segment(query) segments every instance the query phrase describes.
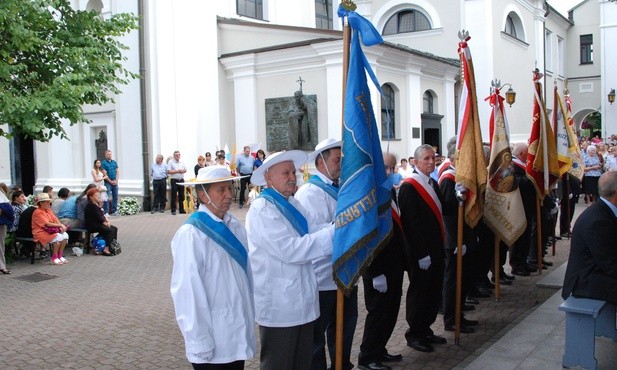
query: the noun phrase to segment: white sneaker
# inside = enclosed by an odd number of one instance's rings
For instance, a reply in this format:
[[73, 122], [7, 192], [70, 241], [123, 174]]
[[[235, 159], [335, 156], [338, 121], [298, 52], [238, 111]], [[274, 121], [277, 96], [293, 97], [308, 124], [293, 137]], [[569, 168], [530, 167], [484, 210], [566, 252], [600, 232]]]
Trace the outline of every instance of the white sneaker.
[[68, 262], [68, 260], [66, 258], [62, 257], [59, 258], [62, 263], [63, 264], [69, 263]]
[[62, 265], [62, 261], [60, 259], [56, 258], [52, 260], [51, 263], [53, 265]]

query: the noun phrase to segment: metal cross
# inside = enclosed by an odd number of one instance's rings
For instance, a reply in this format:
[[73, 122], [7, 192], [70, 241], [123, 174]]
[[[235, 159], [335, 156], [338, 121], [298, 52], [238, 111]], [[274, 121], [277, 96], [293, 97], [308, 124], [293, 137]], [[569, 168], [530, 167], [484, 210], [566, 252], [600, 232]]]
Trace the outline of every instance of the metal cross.
[[300, 87], [299, 91], [302, 92], [302, 90], [303, 82], [307, 82], [304, 80], [303, 81], [300, 75], [299, 80], [295, 81], [299, 83]]

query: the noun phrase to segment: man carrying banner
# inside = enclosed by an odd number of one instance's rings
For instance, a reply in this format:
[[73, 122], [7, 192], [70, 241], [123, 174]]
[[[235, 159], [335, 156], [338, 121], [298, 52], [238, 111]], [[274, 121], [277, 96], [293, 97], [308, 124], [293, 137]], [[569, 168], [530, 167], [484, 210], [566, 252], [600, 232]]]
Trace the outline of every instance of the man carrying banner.
[[516, 178], [522, 199], [524, 212], [527, 223], [525, 229], [512, 246], [510, 252], [510, 265], [512, 269], [512, 274], [520, 276], [529, 276], [531, 271], [535, 271], [528, 266], [527, 261], [532, 242], [532, 227], [535, 222], [536, 216], [536, 190], [533, 184], [526, 174], [526, 162], [528, 150], [527, 144], [523, 143], [516, 143], [512, 150], [512, 162], [514, 165], [514, 174]]
[[423, 352], [432, 352], [434, 349], [431, 344], [445, 344], [447, 339], [435, 335], [430, 327], [435, 322], [439, 307], [443, 281], [445, 256], [444, 247], [444, 228], [442, 216], [442, 205], [437, 184], [430, 176], [435, 168], [435, 152], [432, 146], [425, 144], [418, 147], [414, 152], [415, 172], [403, 182], [399, 190], [399, 204], [401, 211], [401, 223], [407, 242], [407, 258], [409, 262], [407, 267], [411, 277], [406, 299], [406, 317], [409, 327], [405, 334], [408, 346]]
[[[455, 156], [456, 144], [456, 137], [447, 144], [449, 164], [442, 172], [438, 182], [442, 203], [445, 232], [445, 252], [446, 256], [444, 276], [443, 297], [443, 311], [444, 327], [446, 331], [455, 331], [456, 282], [457, 268], [457, 253], [459, 253], [457, 245], [458, 237], [458, 212], [460, 192], [464, 193], [455, 180], [455, 172], [456, 160]], [[477, 241], [475, 231], [464, 222], [463, 229], [463, 244], [461, 253], [464, 257], [462, 292], [461, 297], [466, 297], [469, 290], [471, 273], [466, 256], [468, 245], [470, 250], [476, 248]], [[461, 318], [460, 333], [472, 333], [476, 331], [471, 326], [478, 325], [478, 321]], [[463, 298], [461, 302], [461, 308], [465, 300]]]
[[272, 153], [252, 175], [251, 182], [257, 186], [267, 186], [252, 204], [246, 217], [246, 226], [249, 243], [249, 254], [255, 285], [255, 319], [259, 327], [261, 347], [260, 369], [311, 369], [314, 328], [315, 320], [320, 316], [316, 275], [312, 264], [312, 260], [332, 254], [333, 224], [318, 224], [314, 215], [308, 213], [305, 209], [292, 195], [296, 190], [296, 169], [304, 165], [308, 156], [300, 150]]
[[[378, 254], [362, 275], [365, 301], [367, 312], [362, 342], [358, 359], [360, 369], [371, 370], [387, 370], [391, 369], [383, 362], [397, 362], [402, 360], [402, 355], [398, 354], [394, 355], [388, 353], [386, 346], [396, 325], [397, 318], [399, 313], [405, 264], [404, 252], [405, 244], [402, 231], [400, 217], [400, 211], [396, 201], [396, 192], [392, 182], [391, 191], [392, 196], [391, 209], [393, 221], [393, 233], [389, 242]], [[384, 152], [383, 157], [388, 179], [393, 174], [397, 161], [395, 155]]]
[[[298, 191], [294, 196], [307, 211], [320, 223], [330, 223], [334, 221], [338, 196], [338, 182], [341, 170], [341, 152], [342, 140], [325, 139], [316, 146], [314, 152], [309, 155], [309, 159], [314, 161], [317, 171]], [[335, 338], [337, 295], [337, 288], [332, 275], [332, 254], [313, 260], [313, 265], [317, 279], [319, 298], [320, 317], [315, 324], [312, 367], [316, 370], [327, 368], [325, 349], [326, 336], [331, 365], [335, 363]], [[354, 334], [358, 315], [357, 302], [357, 289], [355, 286], [344, 300], [343, 327], [343, 369], [349, 369], [353, 368], [350, 357]]]
[[228, 213], [233, 197], [232, 178], [231, 173], [223, 168], [209, 167], [200, 172], [195, 182], [180, 184], [195, 186], [200, 207], [178, 230], [171, 243], [173, 262], [171, 285], [171, 295], [174, 303], [177, 322], [184, 337], [187, 357], [195, 369], [243, 369], [245, 360], [253, 357], [256, 345], [252, 281], [250, 266], [248, 262], [247, 239], [245, 229], [238, 219]]

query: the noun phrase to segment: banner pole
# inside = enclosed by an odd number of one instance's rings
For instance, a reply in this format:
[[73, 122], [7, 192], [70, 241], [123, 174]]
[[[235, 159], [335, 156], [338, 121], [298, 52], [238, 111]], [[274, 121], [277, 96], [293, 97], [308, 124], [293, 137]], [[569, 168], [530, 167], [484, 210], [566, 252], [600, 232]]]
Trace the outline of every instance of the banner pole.
[[[342, 370], [343, 360], [343, 329], [344, 307], [344, 294], [342, 289], [338, 286], [337, 291], [336, 331], [336, 336], [335, 345], [336, 349], [335, 354], [335, 370]], [[342, 99], [342, 111], [341, 120], [342, 118], [341, 130], [343, 133], [344, 127], [345, 105], [346, 91], [347, 77], [349, 66], [350, 54], [351, 32], [347, 16], [342, 19], [344, 24], [343, 33], [343, 54]]]

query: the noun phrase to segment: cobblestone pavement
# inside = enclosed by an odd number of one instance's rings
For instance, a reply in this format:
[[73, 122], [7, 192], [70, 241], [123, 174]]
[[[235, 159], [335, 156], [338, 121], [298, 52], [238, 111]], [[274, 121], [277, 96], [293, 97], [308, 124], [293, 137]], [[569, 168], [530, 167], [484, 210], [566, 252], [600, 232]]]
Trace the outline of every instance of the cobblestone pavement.
[[[137, 215], [113, 217], [111, 222], [119, 227], [119, 238], [123, 252], [115, 257], [85, 255], [75, 258], [68, 249], [65, 254], [69, 261], [68, 265], [54, 266], [39, 260], [32, 266], [25, 260], [19, 260], [9, 265], [14, 274], [0, 276], [0, 303], [2, 319], [0, 323], [0, 369], [168, 369], [191, 368], [185, 358], [183, 340], [175, 322], [169, 290], [171, 267], [170, 241], [185, 215], [171, 216], [169, 212], [164, 214], [141, 213]], [[469, 313], [466, 317], [481, 320], [475, 334], [461, 334], [460, 346], [454, 344], [453, 333], [443, 331], [442, 316], [438, 317], [433, 330], [448, 339], [448, 345], [438, 345], [433, 353], [420, 353], [406, 346], [404, 335], [406, 327], [403, 302], [397, 326], [388, 346], [389, 353], [402, 353], [404, 361], [393, 365], [393, 369], [446, 369], [463, 367], [554, 293], [555, 289], [537, 288], [534, 283], [541, 277], [533, 274], [525, 278], [518, 277], [512, 286], [503, 286], [499, 303], [492, 298], [482, 299], [476, 310]], [[352, 359], [355, 363], [364, 325], [365, 312], [362, 290], [359, 288], [359, 316]], [[558, 242], [556, 256], [547, 258], [555, 263], [544, 275], [567, 260], [569, 244], [566, 240]], [[258, 356], [246, 363], [248, 369], [258, 369]], [[243, 220], [247, 209], [238, 210], [235, 204], [231, 211]]]

